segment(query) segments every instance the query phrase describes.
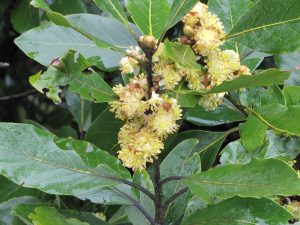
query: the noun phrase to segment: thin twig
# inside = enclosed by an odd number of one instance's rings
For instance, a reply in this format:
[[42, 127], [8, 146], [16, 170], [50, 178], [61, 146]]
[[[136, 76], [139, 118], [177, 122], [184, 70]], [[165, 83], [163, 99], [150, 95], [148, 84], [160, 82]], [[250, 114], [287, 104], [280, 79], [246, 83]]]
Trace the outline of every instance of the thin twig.
[[164, 184], [170, 181], [176, 181], [180, 180], [184, 178], [183, 176], [169, 176], [171, 177], [167, 177], [165, 178], [160, 180], [160, 184]]
[[164, 208], [167, 209], [170, 204], [179, 197], [183, 194], [187, 192], [189, 189], [186, 187], [179, 190], [179, 191], [175, 193], [166, 200], [164, 204]]
[[31, 95], [37, 93], [37, 90], [29, 90], [31, 91], [27, 91], [19, 94], [15, 94], [13, 95], [0, 97], [0, 101], [6, 101], [20, 98], [25, 97], [29, 95]]
[[156, 224], [153, 218], [152, 217], [147, 211], [140, 203], [130, 196], [124, 192], [117, 189], [113, 189], [118, 192], [124, 196], [133, 203], [134, 206], [147, 218], [151, 225], [156, 225]]
[[162, 187], [160, 183], [160, 165], [158, 159], [155, 159], [153, 163], [154, 172], [153, 173], [153, 179], [155, 194], [155, 202], [154, 200], [155, 206], [155, 221], [157, 225], [161, 225], [163, 224], [164, 212], [164, 206], [162, 200]]

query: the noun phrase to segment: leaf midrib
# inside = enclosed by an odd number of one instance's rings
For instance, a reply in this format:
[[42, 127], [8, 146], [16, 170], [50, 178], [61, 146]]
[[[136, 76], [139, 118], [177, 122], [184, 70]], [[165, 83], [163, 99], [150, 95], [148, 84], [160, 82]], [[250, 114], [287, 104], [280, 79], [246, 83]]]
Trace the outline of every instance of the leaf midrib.
[[256, 27], [249, 29], [230, 35], [224, 37], [223, 40], [227, 40], [238, 36], [246, 34], [250, 32], [256, 31], [262, 29], [264, 29], [275, 26], [284, 25], [288, 23], [290, 23], [300, 20], [300, 17], [297, 18], [284, 21], [282, 21], [270, 24], [265, 24], [261, 26]]

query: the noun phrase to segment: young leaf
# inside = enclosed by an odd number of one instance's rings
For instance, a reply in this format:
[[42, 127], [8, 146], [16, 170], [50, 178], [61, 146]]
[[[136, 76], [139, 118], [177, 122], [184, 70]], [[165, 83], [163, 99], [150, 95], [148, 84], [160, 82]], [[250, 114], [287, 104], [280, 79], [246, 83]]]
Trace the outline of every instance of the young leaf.
[[287, 105], [287, 106], [296, 105], [300, 105], [300, 87], [298, 86], [285, 86], [283, 90], [283, 92]]
[[168, 29], [177, 24], [190, 10], [191, 9], [200, 1], [197, 0], [174, 0], [172, 5], [169, 17], [167, 21], [166, 29]]
[[240, 125], [240, 134], [243, 145], [248, 152], [253, 152], [259, 147], [263, 144], [266, 133], [268, 126], [262, 121], [259, 118], [252, 114], [250, 114], [245, 123]]
[[195, 55], [193, 51], [190, 46], [186, 45], [184, 45], [167, 40], [163, 43], [165, 44], [164, 51], [165, 56], [167, 57], [176, 63], [180, 66], [187, 69], [191, 69], [200, 70], [200, 72], [202, 68], [201, 65], [197, 63], [197, 60]]
[[202, 173], [188, 177], [184, 180], [185, 184], [191, 189], [193, 193], [208, 203], [212, 202], [213, 197], [224, 199], [230, 198], [236, 195], [247, 197], [261, 197], [279, 195], [287, 196], [296, 194], [300, 192], [300, 181], [296, 172], [287, 164], [280, 160], [274, 159], [261, 160], [259, 159], [253, 159], [250, 163], [243, 165], [228, 165], [212, 169]]
[[[198, 139], [190, 139], [182, 142], [175, 147], [168, 155], [161, 164], [161, 177], [164, 178], [171, 176], [185, 176], [201, 172], [201, 161], [199, 155], [193, 151], [198, 143]], [[186, 193], [181, 196], [175, 201], [171, 205], [167, 210], [167, 223], [171, 223], [172, 221], [176, 221], [182, 216], [184, 212], [188, 202], [191, 197], [191, 193]], [[181, 181], [176, 181], [167, 183], [163, 186], [163, 190], [164, 196], [169, 197], [177, 192], [184, 187]], [[176, 162], [176, 164], [173, 163]]]
[[74, 218], [70, 218], [68, 219], [58, 212], [55, 208], [45, 206], [41, 206], [36, 208], [34, 213], [32, 213], [28, 216], [32, 221], [34, 224], [39, 225], [54, 225], [52, 224], [61, 225], [89, 225], [88, 223], [80, 221], [80, 220]]
[[43, 74], [40, 72], [35, 75], [31, 76], [29, 80], [32, 86], [33, 86], [43, 94], [46, 88], [46, 96], [50, 98], [55, 102], [60, 104], [61, 100], [58, 94], [61, 92], [61, 87], [68, 85], [70, 90], [74, 92], [79, 94], [82, 98], [87, 99], [91, 101], [98, 102], [106, 102], [111, 101], [117, 99], [117, 98], [114, 92], [111, 88], [93, 69], [89, 75], [82, 72], [91, 65], [91, 64], [80, 55], [76, 59], [75, 52], [69, 51], [60, 60], [58, 58], [59, 68], [52, 66]]
[[181, 90], [175, 91], [183, 94], [200, 95], [206, 94], [219, 93], [231, 91], [242, 88], [261, 86], [268, 86], [274, 84], [283, 84], [284, 80], [288, 79], [289, 75], [289, 72], [284, 72], [277, 69], [269, 69], [254, 75], [242, 75], [235, 79], [230, 81], [225, 81], [221, 84], [212, 88], [210, 91], [205, 91]]
[[236, 197], [204, 209], [199, 210], [192, 215], [187, 219], [183, 225], [190, 225], [194, 224], [201, 225], [233, 225], [256, 224], [263, 224], [270, 225], [287, 224], [289, 220], [293, 218], [293, 216], [277, 203], [270, 199], [264, 198], [260, 199], [250, 198], [244, 198]]
[[31, 125], [3, 123], [0, 126], [0, 142], [1, 140], [0, 153], [1, 158], [0, 167], [1, 173], [16, 183], [26, 187], [35, 188], [51, 194], [64, 195], [72, 195], [82, 199], [88, 199], [96, 203], [107, 203], [130, 204], [128, 197], [124, 197], [124, 192], [129, 196], [135, 197], [128, 185], [120, 184], [119, 179], [131, 179], [130, 173], [121, 164], [117, 159], [106, 152], [86, 142], [69, 139], [58, 138], [53, 135]]
[[127, 0], [127, 8], [131, 15], [135, 23], [145, 35], [151, 35], [158, 39], [160, 38], [164, 30], [164, 29], [170, 9], [168, 4], [166, 0]]
[[276, 54], [293, 51], [299, 48], [300, 44], [299, 34], [300, 32], [300, 6], [298, 0], [288, 0], [284, 1], [278, 0], [263, 0], [255, 4], [238, 22], [229, 33], [225, 39], [230, 39], [239, 44], [244, 45], [255, 50]]
[[269, 126], [274, 129], [283, 132], [287, 133], [291, 135], [295, 135], [300, 136], [300, 123], [299, 119], [300, 111], [300, 105], [295, 105], [287, 107], [287, 106], [279, 104], [272, 104], [264, 106], [263, 106], [256, 109], [250, 109], [252, 113], [253, 113], [260, 119]]

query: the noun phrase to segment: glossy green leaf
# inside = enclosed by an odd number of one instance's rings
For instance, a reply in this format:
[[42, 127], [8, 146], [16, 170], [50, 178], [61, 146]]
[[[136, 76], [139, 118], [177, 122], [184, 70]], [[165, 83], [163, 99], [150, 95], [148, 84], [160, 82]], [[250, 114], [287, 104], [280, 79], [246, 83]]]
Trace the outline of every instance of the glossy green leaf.
[[[182, 142], [175, 147], [168, 155], [161, 164], [161, 177], [164, 178], [171, 176], [185, 176], [201, 172], [201, 161], [199, 155], [193, 151], [199, 142], [197, 139], [190, 139]], [[174, 201], [171, 205], [167, 210], [166, 222], [169, 223], [176, 221], [182, 216], [187, 206], [188, 201], [191, 197], [191, 193], [187, 192]], [[163, 187], [163, 193], [166, 199], [167, 198], [174, 194], [184, 187], [181, 181], [167, 182]]]
[[74, 218], [70, 218], [68, 219], [58, 212], [55, 208], [43, 206], [42, 206], [35, 208], [35, 213], [31, 213], [29, 216], [29, 217], [35, 225], [54, 225], [52, 224], [61, 225], [89, 225], [88, 223], [80, 221], [80, 220]]
[[259, 118], [252, 114], [250, 114], [245, 123], [240, 125], [240, 134], [243, 145], [248, 152], [252, 152], [254, 151], [263, 144], [266, 133], [268, 126], [262, 121]]
[[290, 219], [292, 219], [292, 215], [277, 203], [269, 199], [265, 198], [260, 199], [250, 198], [244, 198], [237, 197], [224, 201], [220, 203], [198, 211], [189, 217], [183, 225], [208, 225], [234, 225], [255, 224], [276, 225], [283, 224], [287, 224]]
[[81, 132], [83, 131], [87, 131], [87, 130], [90, 126], [92, 122], [92, 102], [81, 98], [78, 94], [73, 93], [69, 92], [65, 92], [65, 99], [70, 111], [72, 114], [74, 119], [78, 125]]
[[120, 184], [115, 178], [130, 179], [131, 177], [129, 173], [116, 158], [110, 155], [106, 152], [86, 142], [69, 139], [58, 138], [50, 134], [31, 125], [3, 123], [0, 126], [0, 139], [1, 143], [0, 152], [0, 169], [1, 173], [16, 183], [26, 187], [36, 188], [43, 191], [51, 194], [64, 195], [72, 195], [82, 199], [88, 199], [96, 203], [103, 203], [110, 204], [114, 203], [123, 204], [128, 204], [128, 199], [121, 194], [125, 192], [130, 196], [132, 192], [128, 186]]
[[288, 53], [275, 56], [275, 62], [277, 67], [283, 70], [289, 70], [291, 71], [291, 75], [289, 79], [285, 82], [288, 85], [295, 85], [300, 86], [300, 72], [299, 68], [300, 64], [299, 60], [300, 56], [300, 50], [296, 50], [296, 51], [292, 53]]
[[166, 40], [164, 43], [164, 55], [176, 63], [181, 67], [183, 68], [190, 69], [201, 70], [201, 65], [197, 63], [197, 60], [195, 55], [193, 51], [190, 46], [186, 45], [184, 45]]
[[198, 105], [193, 108], [188, 109], [185, 115], [184, 114], [184, 119], [189, 122], [198, 126], [214, 126], [238, 121], [242, 121], [246, 119], [245, 115], [242, 113], [237, 109], [236, 108], [225, 101], [225, 102], [216, 109], [212, 111], [208, 111], [203, 108], [203, 107]]
[[239, 21], [227, 35], [226, 39], [232, 39], [232, 41], [259, 51], [267, 52], [276, 54], [284, 52], [293, 51], [299, 48], [300, 44], [299, 34], [300, 32], [300, 6], [298, 0], [288, 0], [284, 1], [278, 0], [263, 0], [254, 5]]
[[[176, 99], [178, 104], [183, 108], [193, 108], [198, 104], [199, 98], [198, 96], [186, 95], [180, 94], [177, 92], [171, 92], [172, 97]], [[175, 90], [188, 90], [187, 85], [183, 82], [181, 82], [176, 88], [175, 86]]]
[[123, 122], [122, 121], [115, 118], [115, 114], [109, 111], [109, 108], [107, 108], [95, 119], [85, 135], [85, 140], [99, 147], [100, 148], [113, 152], [119, 148], [118, 141], [118, 135], [119, 129], [123, 126]]
[[172, 145], [172, 147], [173, 147], [183, 141], [188, 139], [195, 138], [199, 140], [199, 144], [194, 147], [193, 152], [201, 152], [200, 156], [201, 160], [202, 168], [203, 171], [208, 170], [214, 162], [218, 153], [219, 150], [224, 140], [229, 134], [231, 131], [227, 133], [225, 132], [211, 132], [199, 130], [189, 130], [191, 131], [186, 131], [178, 134]]
[[[139, 224], [147, 225], [151, 225], [151, 224], [145, 216], [134, 206], [127, 206], [126, 209], [127, 215], [132, 225], [141, 225]], [[145, 188], [152, 193], [154, 193], [154, 189], [152, 181], [147, 171], [138, 171], [134, 173], [133, 181], [136, 183], [140, 185]], [[140, 192], [136, 191], [138, 201], [153, 218], [154, 218], [155, 211], [154, 204], [153, 200], [144, 194]]]
[[39, 26], [40, 23], [39, 12], [38, 10], [30, 6], [28, 0], [22, 0], [17, 3], [17, 5], [13, 9], [11, 12], [11, 22], [13, 26], [13, 27], [17, 32], [22, 33], [32, 28]]
[[267, 88], [261, 87], [259, 87], [249, 88], [245, 90], [240, 91], [239, 95], [239, 99], [242, 105], [248, 107], [254, 108], [259, 107], [261, 106], [275, 103], [284, 104], [286, 103], [284, 96], [280, 88], [276, 85], [273, 85]]
[[278, 104], [271, 104], [269, 105], [263, 106], [256, 109], [250, 109], [252, 113], [253, 113], [260, 119], [269, 126], [274, 129], [283, 132], [293, 135], [295, 135], [300, 136], [300, 125], [299, 121], [300, 109], [300, 105], [290, 106], [288, 107], [284, 105]]
[[170, 10], [167, 0], [142, 0], [144, 1], [136, 0], [127, 0], [126, 3], [127, 8], [131, 15], [133, 20], [143, 33], [145, 35], [151, 35], [158, 39], [160, 38], [164, 30], [165, 26]]
[[106, 102], [111, 101], [117, 99], [116, 95], [112, 89], [95, 71], [91, 70], [90, 74], [82, 72], [90, 66], [92, 65], [80, 55], [76, 59], [75, 52], [70, 51], [64, 55], [59, 61], [61, 68], [57, 68], [51, 65], [48, 70], [42, 75], [40, 71], [38, 74], [31, 76], [29, 80], [32, 86], [36, 88], [39, 92], [43, 93], [45, 92], [48, 98], [52, 99], [55, 103], [60, 103], [61, 101], [59, 94], [61, 91], [61, 87], [69, 85], [69, 90], [79, 94], [83, 98], [91, 101], [98, 102]]
[[287, 106], [294, 105], [300, 105], [300, 87], [298, 86], [285, 86], [283, 90], [283, 92], [286, 102]]
[[108, 13], [113, 17], [123, 23], [127, 24], [128, 22], [127, 17], [119, 0], [93, 0], [98, 7], [102, 10]]
[[254, 75], [248, 76], [250, 75], [242, 75], [235, 79], [230, 81], [225, 81], [221, 84], [212, 88], [210, 91], [196, 91], [190, 90], [184, 91], [180, 90], [176, 91], [183, 94], [200, 95], [214, 93], [218, 93], [232, 91], [237, 89], [244, 88], [260, 86], [268, 86], [274, 84], [283, 84], [284, 80], [288, 79], [289, 75], [289, 72], [284, 72], [277, 69], [269, 69]]
[[22, 225], [21, 221], [15, 216], [12, 215], [11, 212], [14, 207], [20, 204], [36, 204], [41, 202], [37, 199], [33, 197], [27, 196], [22, 196], [24, 197], [19, 197], [13, 198], [7, 201], [0, 204], [0, 224], [3, 225]]
[[198, 197], [194, 195], [190, 200], [188, 203], [187, 207], [185, 211], [184, 216], [182, 220], [183, 223], [193, 214], [199, 210], [206, 208], [208, 205], [204, 202]]
[[74, 14], [81, 13], [86, 13], [86, 7], [84, 3], [80, 0], [54, 0], [52, 4], [50, 5], [52, 9], [56, 12], [58, 12], [64, 15]]
[[212, 169], [202, 173], [188, 177], [184, 181], [185, 183], [192, 191], [196, 195], [207, 202], [212, 202], [213, 197], [224, 199], [230, 198], [236, 195], [247, 197], [261, 197], [277, 195], [287, 196], [296, 194], [300, 192], [300, 181], [296, 172], [296, 171], [283, 161], [275, 159], [259, 160], [261, 159], [253, 159], [250, 163], [243, 165], [228, 165]]
[[167, 29], [177, 24], [198, 2], [198, 0], [175, 0], [172, 5], [169, 17], [167, 23], [166, 29], [167, 27]]

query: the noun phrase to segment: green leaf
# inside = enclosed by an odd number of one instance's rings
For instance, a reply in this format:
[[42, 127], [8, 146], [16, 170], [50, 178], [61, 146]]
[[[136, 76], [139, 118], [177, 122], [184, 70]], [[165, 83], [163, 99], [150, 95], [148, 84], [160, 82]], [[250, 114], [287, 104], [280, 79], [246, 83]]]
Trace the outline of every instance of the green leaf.
[[300, 50], [298, 50], [292, 53], [288, 53], [275, 56], [275, 63], [277, 67], [283, 70], [287, 70], [291, 71], [291, 75], [289, 79], [285, 82], [288, 85], [295, 85], [300, 86], [300, 71], [299, 67], [300, 65], [299, 61], [300, 55]]
[[21, 197], [13, 198], [7, 201], [0, 204], [0, 224], [3, 225], [19, 225], [23, 224], [16, 217], [11, 214], [12, 209], [16, 206], [20, 204], [36, 204], [41, 202], [37, 199], [33, 197], [25, 196]]
[[191, 224], [204, 225], [208, 224], [211, 225], [233, 225], [256, 224], [276, 225], [283, 224], [287, 224], [289, 220], [293, 218], [291, 214], [278, 204], [270, 199], [264, 198], [260, 199], [250, 198], [244, 198], [237, 197], [224, 201], [220, 203], [198, 211], [195, 214], [191, 215], [183, 225], [193, 225]]
[[176, 63], [181, 67], [183, 68], [190, 69], [200, 70], [202, 69], [201, 65], [197, 63], [197, 60], [195, 55], [193, 51], [190, 46], [186, 45], [184, 45], [166, 40], [164, 43], [164, 53], [166, 57], [167, 57]]
[[61, 225], [89, 225], [89, 224], [85, 222], [81, 222], [80, 220], [73, 218], [68, 219], [58, 212], [55, 208], [43, 206], [39, 207], [36, 207], [34, 215], [32, 212], [29, 216], [29, 217], [35, 225], [54, 225], [52, 224]]
[[230, 81], [225, 81], [221, 84], [212, 88], [210, 91], [200, 91], [188, 90], [184, 91], [181, 90], [175, 91], [183, 94], [200, 95], [206, 94], [219, 93], [231, 91], [242, 88], [254, 87], [259, 86], [268, 86], [274, 84], [283, 84], [284, 80], [288, 79], [289, 75], [289, 72], [284, 72], [277, 69], [269, 69], [254, 75], [242, 75], [235, 79]]
[[61, 87], [69, 85], [69, 90], [79, 94], [83, 98], [91, 101], [98, 102], [106, 102], [111, 101], [117, 99], [116, 95], [112, 89], [95, 71], [91, 70], [90, 74], [84, 73], [82, 72], [91, 65], [89, 62], [80, 55], [76, 59], [75, 52], [70, 51], [64, 55], [59, 61], [61, 68], [57, 68], [51, 65], [48, 70], [42, 75], [40, 71], [38, 74], [31, 76], [29, 80], [32, 86], [36, 88], [39, 92], [43, 93], [45, 92], [47, 96], [55, 102], [60, 104], [61, 100], [59, 94], [61, 91]]
[[198, 2], [198, 0], [175, 0], [172, 5], [169, 17], [167, 23], [166, 29], [168, 29], [177, 24]]
[[196, 145], [192, 152], [197, 152], [201, 153], [200, 155], [202, 167], [202, 171], [209, 169], [214, 162], [216, 158], [218, 152], [224, 140], [229, 134], [231, 131], [227, 133], [225, 132], [213, 132], [198, 130], [189, 130], [191, 131], [186, 131], [178, 134], [175, 140], [172, 145], [173, 147], [183, 141], [188, 139], [195, 138], [199, 140], [199, 142], [197, 146]]
[[[190, 139], [182, 142], [175, 147], [162, 162], [160, 167], [161, 169], [161, 175], [162, 179], [171, 176], [186, 176], [201, 172], [201, 161], [199, 155], [193, 151], [199, 142], [197, 139]], [[191, 193], [187, 192], [174, 201], [171, 205], [167, 210], [167, 214], [166, 223], [170, 223], [178, 220], [183, 214], [191, 197]], [[184, 187], [181, 181], [175, 181], [164, 184], [163, 189], [163, 195], [167, 198], [171, 196], [177, 192]]]
[[81, 98], [80, 96], [74, 93], [69, 92], [65, 92], [65, 99], [70, 111], [72, 114], [74, 119], [78, 125], [79, 127], [81, 132], [83, 131], [87, 131], [90, 126], [92, 122], [92, 102]]
[[182, 220], [183, 224], [186, 220], [186, 219], [190, 217], [190, 215], [194, 214], [197, 211], [203, 209], [207, 207], [207, 204], [202, 201], [201, 199], [194, 195], [190, 200], [188, 203], [186, 210], [184, 214], [184, 216]]
[[254, 158], [268, 159], [271, 158], [280, 159], [288, 162], [295, 159], [300, 152], [300, 141], [299, 139], [278, 134], [277, 134], [272, 130], [267, 131], [265, 140], [262, 146], [254, 152], [250, 153], [246, 151], [240, 140], [235, 141], [230, 143], [222, 150], [220, 159], [221, 165], [236, 164], [245, 164], [250, 162]]
[[296, 194], [300, 192], [300, 184], [298, 176], [294, 169], [284, 162], [276, 159], [271, 159], [263, 160], [255, 159], [245, 165], [228, 165], [212, 169], [202, 173], [188, 177], [184, 180], [185, 184], [189, 187], [194, 194], [209, 203], [212, 202], [213, 197], [224, 199], [230, 198], [236, 195], [247, 197], [263, 197], [277, 195], [287, 196]]
[[233, 106], [226, 102], [225, 102], [216, 109], [217, 110], [209, 111], [205, 110], [203, 107], [198, 105], [193, 108], [188, 109], [186, 115], [185, 113], [184, 119], [189, 122], [198, 126], [214, 126], [238, 121], [242, 121], [246, 119], [245, 115], [238, 110]]
[[81, 199], [88, 199], [96, 203], [103, 203], [110, 204], [114, 203], [123, 204], [129, 204], [128, 198], [124, 198], [124, 192], [129, 196], [133, 195], [129, 187], [121, 184], [115, 179], [130, 179], [131, 175], [121, 164], [117, 159], [106, 152], [86, 142], [69, 139], [58, 138], [53, 135], [46, 132], [31, 125], [3, 123], [0, 126], [0, 139], [1, 143], [0, 150], [0, 172], [7, 177], [16, 183], [26, 187], [36, 188], [45, 192], [58, 195], [72, 195]]
[[127, 17], [119, 0], [93, 0], [98, 7], [105, 12], [109, 13], [113, 17], [121, 22], [125, 24], [129, 24], [128, 23]]
[[262, 121], [259, 118], [252, 114], [250, 114], [245, 123], [240, 125], [240, 134], [243, 145], [248, 152], [252, 152], [254, 151], [263, 144], [266, 133], [268, 126]]
[[267, 88], [261, 87], [259, 87], [249, 88], [245, 90], [240, 91], [239, 95], [239, 99], [242, 105], [248, 107], [256, 108], [257, 107], [274, 103], [285, 104], [286, 102], [283, 94], [280, 88], [276, 85], [273, 85]]
[[144, 0], [142, 1], [138, 0], [127, 0], [126, 3], [127, 8], [131, 15], [133, 20], [135, 23], [145, 35], [151, 35], [158, 39], [160, 38], [163, 32], [170, 10], [169, 6], [166, 0]]
[[296, 86], [285, 86], [283, 90], [283, 92], [287, 105], [287, 106], [294, 105], [300, 105], [300, 87]]
[[226, 39], [230, 39], [239, 44], [244, 45], [255, 50], [277, 54], [284, 52], [290, 52], [299, 48], [300, 44], [299, 34], [300, 32], [300, 6], [298, 0], [288, 0], [284, 1], [278, 0], [264, 0], [260, 1], [245, 14], [227, 35]]
[[256, 109], [248, 109], [265, 123], [272, 128], [279, 131], [294, 135], [300, 136], [300, 124], [299, 120], [300, 110], [300, 105], [290, 106], [288, 107], [284, 105], [278, 104], [272, 104], [264, 106], [263, 106]]
[[39, 11], [36, 9], [30, 6], [28, 0], [22, 0], [17, 3], [17, 4], [15, 8], [11, 11], [11, 22], [13, 26], [14, 30], [15, 30], [20, 33], [22, 33], [33, 28], [37, 26], [39, 26], [40, 22]]
[[115, 114], [109, 111], [109, 108], [106, 108], [93, 122], [89, 129], [88, 129], [84, 139], [89, 142], [99, 147], [100, 148], [105, 149], [108, 151], [113, 152], [119, 148], [118, 141], [118, 133], [120, 129], [123, 125], [122, 121], [115, 118]]
[[[127, 206], [126, 209], [127, 215], [132, 225], [141, 225], [139, 224], [147, 225], [151, 225], [147, 218], [138, 210], [137, 210], [135, 206]], [[139, 171], [135, 172], [133, 180], [134, 182], [150, 191], [150, 192], [154, 193], [154, 189], [152, 181], [149, 175], [146, 170], [142, 171]], [[138, 193], [136, 193], [138, 197], [138, 201], [153, 218], [155, 213], [154, 203], [149, 197], [142, 193], [135, 191]]]
[[58, 12], [64, 15], [74, 14], [81, 13], [86, 13], [86, 7], [84, 3], [80, 0], [62, 0], [64, 1], [58, 0], [54, 0], [52, 4], [50, 5], [53, 10], [53, 11]]

